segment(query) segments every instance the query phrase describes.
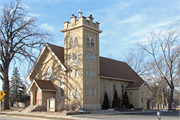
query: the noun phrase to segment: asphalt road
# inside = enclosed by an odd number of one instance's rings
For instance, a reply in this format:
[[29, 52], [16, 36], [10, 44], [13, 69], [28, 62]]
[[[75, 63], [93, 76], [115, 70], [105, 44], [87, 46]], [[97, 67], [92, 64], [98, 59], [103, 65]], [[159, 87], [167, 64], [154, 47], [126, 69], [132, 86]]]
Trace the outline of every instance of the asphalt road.
[[[77, 118], [75, 119], [77, 120], [79, 119], [84, 120], [103, 120], [101, 119], [106, 120], [158, 120], [158, 117], [156, 112], [151, 112], [145, 113], [141, 112], [143, 113], [123, 113], [111, 115], [102, 115], [98, 114], [82, 115], [75, 115], [71, 116], [70, 120], [71, 119]], [[33, 118], [31, 117], [27, 118], [29, 117], [14, 116], [0, 115], [0, 120], [41, 120], [39, 119], [44, 120], [63, 120], [61, 119], [56, 119], [46, 118], [48, 119], [44, 118]], [[173, 112], [162, 112], [161, 120], [180, 120], [180, 111], [175, 111]]]
[[[141, 112], [143, 113], [123, 113], [111, 115], [88, 115], [78, 116], [73, 116], [76, 117], [87, 119], [96, 119], [111, 120], [158, 120], [157, 112], [151, 112], [145, 113]], [[161, 119], [162, 120], [180, 120], [180, 111], [176, 111], [172, 112], [162, 112]]]

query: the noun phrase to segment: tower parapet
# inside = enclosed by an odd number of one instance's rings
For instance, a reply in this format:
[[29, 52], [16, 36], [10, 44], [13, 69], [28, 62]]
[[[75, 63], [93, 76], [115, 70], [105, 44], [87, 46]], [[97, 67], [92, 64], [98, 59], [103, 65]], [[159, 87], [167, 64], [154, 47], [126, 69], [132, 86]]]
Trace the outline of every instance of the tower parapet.
[[101, 24], [97, 22], [93, 22], [94, 17], [93, 19], [92, 15], [88, 16], [87, 18], [83, 16], [80, 15], [80, 17], [78, 17], [80, 19], [77, 19], [77, 16], [76, 17], [73, 13], [70, 19], [71, 19], [70, 23], [69, 21], [64, 22], [64, 29], [60, 31], [62, 32], [65, 32], [75, 28], [84, 26], [85, 27], [95, 30], [95, 31], [100, 33], [103, 31], [99, 30], [99, 24]]

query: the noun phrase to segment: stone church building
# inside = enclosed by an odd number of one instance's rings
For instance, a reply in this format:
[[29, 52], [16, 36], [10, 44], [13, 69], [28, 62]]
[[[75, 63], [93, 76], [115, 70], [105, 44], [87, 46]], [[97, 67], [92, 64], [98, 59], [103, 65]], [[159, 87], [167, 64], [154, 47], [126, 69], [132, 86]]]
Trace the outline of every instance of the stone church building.
[[46, 43], [43, 48], [35, 63], [27, 77], [31, 82], [31, 84], [27, 91], [30, 92], [30, 105], [47, 105], [47, 99], [52, 97], [56, 99], [58, 105], [61, 104], [67, 104], [76, 103], [81, 105], [85, 108], [91, 105], [91, 109], [100, 109], [103, 102], [105, 92], [107, 92], [111, 106], [112, 104], [114, 91], [116, 89], [121, 100], [123, 99], [123, 95], [125, 91], [127, 91], [130, 103], [136, 108], [140, 108], [149, 109], [149, 105], [151, 92], [151, 88], [127, 63], [103, 57], [99, 56], [99, 34], [102, 32], [99, 28], [99, 22], [93, 22], [93, 18], [91, 14], [87, 19], [86, 17], [80, 15], [77, 20], [76, 16], [72, 15], [70, 22], [64, 22], [64, 29], [60, 31], [64, 33], [64, 47], [59, 46]]

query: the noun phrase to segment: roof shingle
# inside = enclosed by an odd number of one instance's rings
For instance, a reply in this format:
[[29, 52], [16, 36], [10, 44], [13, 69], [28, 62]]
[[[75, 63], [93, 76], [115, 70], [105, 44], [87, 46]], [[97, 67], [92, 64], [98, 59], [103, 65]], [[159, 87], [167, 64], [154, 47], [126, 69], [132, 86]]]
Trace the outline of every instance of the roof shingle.
[[137, 82], [133, 82], [126, 87], [127, 88], [139, 88], [144, 82], [144, 80], [130, 67], [127, 63], [111, 59], [103, 57], [100, 57], [100, 76], [104, 76], [116, 78], [129, 80], [133, 80]]
[[[127, 86], [125, 87], [128, 88], [136, 88], [136, 89], [140, 87], [145, 81], [130, 67], [127, 63], [111, 59], [103, 57], [100, 57], [99, 61], [100, 65], [100, 76], [110, 77], [119, 79], [128, 80], [136, 81], [137, 82], [133, 82]], [[68, 68], [67, 67], [64, 62], [64, 48], [59, 46], [54, 45], [47, 43], [47, 44], [57, 57], [66, 68]], [[36, 80], [42, 88], [41, 89], [45, 88], [46, 90], [48, 85], [49, 86], [49, 83], [53, 84], [49, 81], [50, 82], [46, 81], [47, 82], [40, 80]], [[50, 88], [48, 87], [48, 89], [54, 89], [53, 90], [55, 89], [51, 86]]]
[[35, 79], [35, 81], [42, 91], [43, 90], [51, 90], [56, 91], [56, 89], [50, 80], [43, 80]]
[[54, 45], [47, 43], [47, 44], [55, 54], [62, 63], [63, 65], [64, 63], [64, 47], [62, 47]]

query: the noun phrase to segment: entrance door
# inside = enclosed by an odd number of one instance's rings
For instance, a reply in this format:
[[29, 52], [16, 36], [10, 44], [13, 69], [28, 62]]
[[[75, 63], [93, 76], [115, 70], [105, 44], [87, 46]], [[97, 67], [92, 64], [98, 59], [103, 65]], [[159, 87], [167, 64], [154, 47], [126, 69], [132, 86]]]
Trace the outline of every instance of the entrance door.
[[148, 100], [147, 105], [147, 109], [151, 109], [149, 107], [149, 101], [151, 100]]
[[37, 91], [35, 94], [35, 104], [39, 104], [39, 93]]

